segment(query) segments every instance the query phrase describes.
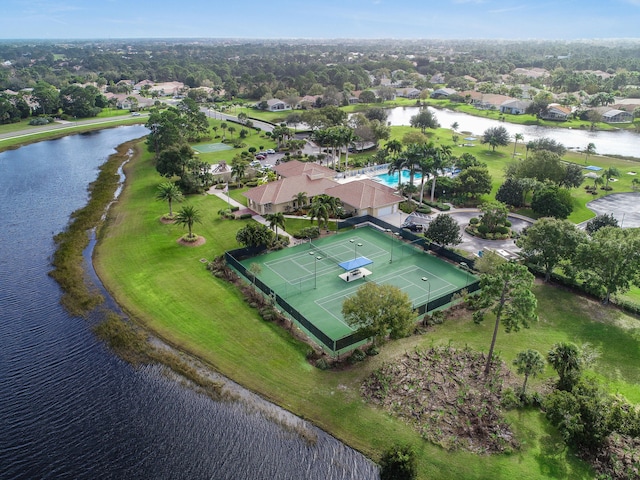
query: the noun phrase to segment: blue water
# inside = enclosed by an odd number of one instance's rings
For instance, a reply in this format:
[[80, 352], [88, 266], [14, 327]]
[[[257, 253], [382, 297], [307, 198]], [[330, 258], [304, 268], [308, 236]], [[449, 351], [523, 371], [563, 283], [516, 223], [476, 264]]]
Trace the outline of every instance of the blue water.
[[[373, 179], [385, 185], [393, 188], [397, 188], [398, 184], [398, 171], [392, 175], [384, 174], [376, 175]], [[401, 170], [401, 183], [408, 183], [410, 180], [410, 175], [408, 170]], [[414, 176], [414, 181], [417, 180], [419, 181], [422, 177], [421, 173], [416, 172]]]
[[[43, 142], [0, 153], [0, 265], [0, 479], [230, 479], [238, 480], [311, 479], [367, 480], [379, 478], [375, 464], [317, 428], [243, 390], [243, 402], [217, 402], [184, 386], [181, 381], [157, 366], [135, 368], [113, 356], [93, 334], [90, 327], [98, 319], [71, 317], [59, 304], [61, 292], [48, 273], [54, 248], [52, 237], [66, 227], [70, 213], [87, 203], [87, 185], [97, 177], [99, 167], [119, 144], [147, 133], [140, 126], [119, 128]], [[305, 427], [317, 435], [317, 444], [309, 445], [280, 424]]]

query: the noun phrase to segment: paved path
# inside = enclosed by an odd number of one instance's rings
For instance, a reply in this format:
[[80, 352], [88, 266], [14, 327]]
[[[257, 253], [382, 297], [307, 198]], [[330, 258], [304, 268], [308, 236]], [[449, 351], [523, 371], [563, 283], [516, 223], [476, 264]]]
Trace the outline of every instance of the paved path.
[[[210, 188], [207, 192], [207, 194], [214, 195], [224, 201], [230, 203], [228, 204], [232, 206], [236, 206], [241, 209], [248, 210], [246, 206], [245, 206], [233, 199], [221, 190], [215, 188], [215, 186]], [[253, 211], [252, 219], [264, 225], [269, 226], [269, 222], [265, 218], [260, 215], [256, 214]], [[296, 245], [299, 241], [290, 235], [290, 234], [283, 230], [279, 230], [278, 234], [288, 237], [290, 241], [290, 245]]]
[[[78, 126], [89, 125], [97, 125], [102, 124], [106, 125], [120, 122], [125, 119], [129, 119], [129, 116], [118, 116], [118, 117], [86, 119], [75, 121], [59, 121], [46, 125], [26, 128], [18, 131], [4, 133], [0, 133], [0, 140], [28, 137], [37, 134], [50, 131], [62, 131], [72, 129]], [[146, 123], [146, 119], [147, 115], [142, 115], [136, 118], [143, 124]]]

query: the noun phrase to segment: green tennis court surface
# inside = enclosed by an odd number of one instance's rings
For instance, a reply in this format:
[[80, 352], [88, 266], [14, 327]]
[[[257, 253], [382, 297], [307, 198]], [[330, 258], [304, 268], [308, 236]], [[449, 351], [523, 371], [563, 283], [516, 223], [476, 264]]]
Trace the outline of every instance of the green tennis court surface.
[[221, 151], [230, 150], [234, 148], [229, 145], [222, 143], [208, 143], [210, 144], [205, 144], [194, 146], [192, 146], [193, 150], [194, 150], [200, 153], [209, 153]]
[[[353, 329], [347, 325], [341, 313], [343, 300], [355, 293], [360, 286], [369, 281], [396, 286], [408, 294], [415, 307], [457, 290], [477, 280], [472, 274], [394, 236], [371, 227], [363, 227], [293, 247], [240, 261], [248, 269], [254, 263], [260, 265], [260, 271], [256, 276], [307, 318], [312, 323], [332, 339], [336, 340], [352, 333]], [[337, 264], [357, 257], [366, 257], [374, 262], [366, 267], [372, 273], [363, 278], [348, 283], [337, 276], [345, 271]]]

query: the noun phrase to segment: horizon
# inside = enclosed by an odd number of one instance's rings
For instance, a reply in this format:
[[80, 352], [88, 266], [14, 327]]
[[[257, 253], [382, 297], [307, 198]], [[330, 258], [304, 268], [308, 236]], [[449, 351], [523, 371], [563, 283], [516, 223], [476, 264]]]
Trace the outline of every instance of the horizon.
[[54, 3], [44, 0], [6, 0], [0, 22], [1, 41], [70, 40], [195, 40], [199, 39], [292, 41], [365, 40], [381, 40], [418, 41], [422, 40], [579, 41], [607, 40], [630, 41], [640, 39], [640, 0], [538, 2], [527, 0], [444, 0], [435, 5], [427, 6], [415, 0], [392, 3], [388, 0], [327, 0], [319, 5], [297, 3], [291, 0], [266, 3], [249, 0], [244, 2], [217, 4], [203, 0], [191, 0], [188, 10], [181, 10], [167, 0], [128, 2], [121, 0], [105, 0], [101, 2], [88, 2], [84, 0], [61, 0]]

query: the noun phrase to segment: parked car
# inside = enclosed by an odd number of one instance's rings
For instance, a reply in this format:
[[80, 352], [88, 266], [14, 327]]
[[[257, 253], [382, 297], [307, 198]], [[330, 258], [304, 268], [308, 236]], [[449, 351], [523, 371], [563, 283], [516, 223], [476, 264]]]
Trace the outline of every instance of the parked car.
[[255, 160], [251, 162], [250, 161], [250, 166], [253, 167], [260, 167], [262, 166], [260, 162], [261, 161]]
[[422, 232], [424, 228], [424, 227], [422, 224], [410, 223], [406, 225], [403, 225], [403, 228], [405, 228], [411, 231], [416, 232]]
[[268, 154], [274, 154], [276, 153], [274, 149], [267, 149], [266, 152]]
[[259, 154], [255, 156], [256, 160], [265, 160], [266, 158], [266, 156], [261, 154]]

